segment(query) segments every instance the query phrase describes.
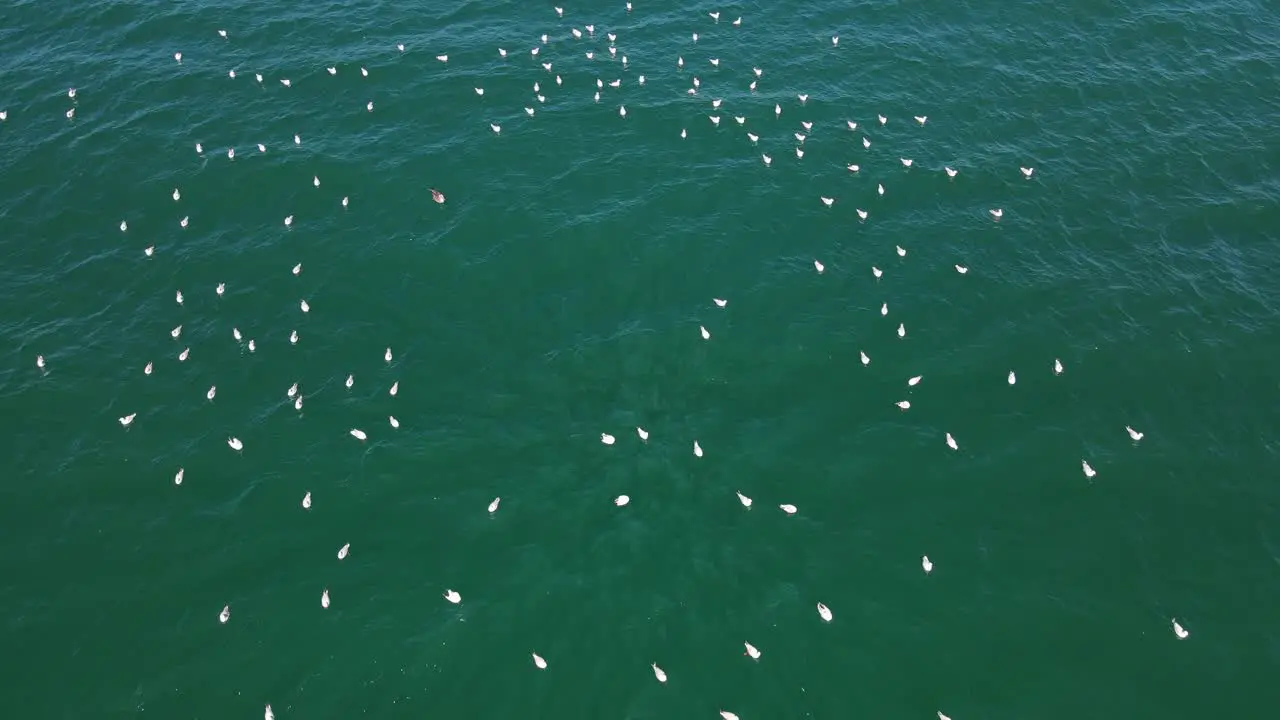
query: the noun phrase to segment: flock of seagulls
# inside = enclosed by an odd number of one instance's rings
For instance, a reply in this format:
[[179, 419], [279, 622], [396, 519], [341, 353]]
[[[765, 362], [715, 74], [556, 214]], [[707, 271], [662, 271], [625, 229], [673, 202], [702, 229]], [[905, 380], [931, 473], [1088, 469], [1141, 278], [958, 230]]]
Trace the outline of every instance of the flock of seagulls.
[[[556, 88], [565, 86], [566, 80], [552, 71], [558, 61], [540, 53], [562, 50], [564, 46], [551, 47], [545, 33], [539, 44], [528, 51], [537, 68], [547, 75], [531, 84], [536, 105], [523, 107], [526, 116], [535, 117], [537, 104], [544, 103], [553, 81]], [[815, 134], [834, 131], [801, 118], [789, 136], [795, 139], [794, 153], [798, 161], [804, 158], [806, 140]], [[748, 106], [729, 114], [753, 147], [762, 140]], [[852, 134], [863, 150], [871, 147], [873, 140], [857, 121], [848, 118], [838, 130]], [[720, 127], [727, 111], [722, 98], [714, 97], [707, 99], [710, 112], [706, 115], [713, 127]], [[619, 59], [624, 70], [630, 61], [620, 49], [616, 32], [606, 32], [608, 58]], [[565, 29], [572, 43], [596, 36], [596, 26], [590, 24]], [[623, 85], [622, 77], [607, 81], [598, 77], [594, 79], [594, 101], [599, 103], [606, 88], [615, 89]], [[230, 328], [230, 336], [249, 353], [256, 352], [256, 340], [244, 337], [239, 328]], [[301, 410], [305, 396], [296, 382], [284, 392], [297, 410]], [[752, 94], [767, 72], [756, 66], [743, 81]], [[834, 622], [834, 612], [820, 600], [814, 604], [821, 622]], [[777, 102], [764, 117], [777, 128], [785, 109]], [[446, 602], [457, 605], [464, 601], [458, 590], [445, 588], [441, 595]], [[140, 414], [131, 412], [118, 418], [121, 428], [134, 428]], [[744, 642], [744, 655], [757, 662], [763, 655], [751, 642]], [[693, 76], [685, 94], [695, 96], [704, 91], [700, 79]], [[535, 669], [547, 670], [550, 663], [536, 652], [529, 653]], [[230, 435], [225, 442], [234, 453], [244, 451], [244, 441]], [[650, 665], [657, 682], [667, 683], [668, 673], [656, 663]], [[1177, 639], [1186, 639], [1190, 633], [1174, 618], [1171, 625]], [[225, 605], [217, 615], [218, 622], [226, 625], [232, 618], [231, 605]], [[959, 451], [961, 445], [949, 431], [941, 439], [952, 451]], [[780, 501], [776, 506], [786, 516], [800, 512], [796, 505]], [[1085, 458], [1080, 461], [1085, 478], [1093, 480], [1098, 474]], [[1145, 434], [1126, 425], [1124, 429], [1133, 443], [1142, 441]], [[364, 443], [370, 435], [363, 429], [352, 427], [349, 436]], [[752, 509], [754, 500], [740, 491], [734, 492], [744, 509]], [[612, 433], [602, 431], [599, 442], [610, 447], [619, 441]], [[923, 573], [931, 574], [935, 566], [927, 554], [920, 557]], [[328, 588], [321, 589], [319, 601], [322, 608], [330, 608], [331, 598]], [[688, 447], [695, 457], [702, 458], [705, 450], [695, 438]], [[631, 503], [631, 497], [624, 494], [612, 499], [615, 506], [622, 509]], [[444, 192], [430, 187], [431, 199], [438, 204], [446, 203]], [[818, 198], [826, 208], [835, 208], [839, 198], [825, 195]], [[1055, 376], [1066, 372], [1061, 360], [1054, 359], [1049, 367]], [[51, 372], [44, 356], [39, 354], [34, 361], [40, 372]], [[914, 159], [903, 157], [898, 160], [905, 171], [919, 167]], [[351, 544], [346, 542], [336, 553], [339, 561], [349, 558]], [[1029, 182], [1036, 172], [1034, 167], [1019, 167], [1020, 175]], [[634, 428], [641, 443], [650, 442], [650, 433], [642, 427]], [[177, 468], [172, 483], [181, 487], [185, 478], [185, 469]], [[307, 491], [300, 503], [304, 511], [312, 508], [313, 495]], [[299, 300], [299, 312], [309, 314], [313, 307], [305, 297]], [[712, 341], [713, 333], [701, 324], [697, 331], [704, 341]], [[989, 215], [995, 222], [1004, 218], [1003, 208], [990, 208]], [[854, 207], [859, 221], [866, 221], [871, 213], [866, 208]], [[501, 498], [494, 498], [486, 509], [490, 514], [499, 512]], [[925, 128], [929, 120], [927, 115], [912, 116], [917, 127]], [[181, 340], [183, 327], [180, 323], [169, 332], [173, 340]], [[679, 73], [686, 67], [686, 59], [680, 55], [672, 63]], [[950, 167], [940, 167], [948, 178], [955, 180], [960, 171]], [[899, 322], [895, 333], [900, 338], [907, 336], [906, 322]], [[142, 368], [143, 375], [152, 375], [155, 361], [148, 360]], [[795, 96], [802, 111], [810, 96], [799, 92]], [[172, 202], [182, 203], [181, 187], [172, 188]], [[918, 375], [907, 379], [906, 386], [915, 388], [924, 378]], [[911, 409], [910, 400], [904, 399], [895, 403], [903, 413]], [[589, 60], [595, 60], [599, 52], [584, 47], [581, 52]], [[393, 360], [392, 348], [387, 347], [381, 357], [389, 366]], [[846, 163], [850, 173], [864, 172], [861, 163]], [[718, 297], [711, 299], [714, 306], [725, 309], [729, 300]], [[175, 356], [179, 362], [186, 361], [191, 349], [185, 347]], [[735, 713], [721, 709], [720, 714], [724, 720], [739, 720]], [[1017, 384], [1017, 373], [1009, 369], [1006, 382], [1011, 386]], [[619, 102], [617, 113], [623, 120], [629, 115], [626, 105]], [[212, 385], [205, 394], [208, 401], [214, 401], [218, 386]], [[401, 427], [396, 416], [388, 416], [388, 424], [392, 430]], [[814, 270], [820, 274], [826, 270], [821, 260], [813, 259]], [[184, 291], [175, 290], [175, 303], [184, 306]], [[720, 24], [720, 12], [707, 13], [714, 26]], [[773, 165], [773, 157], [766, 152], [760, 155], [765, 166]], [[398, 380], [387, 389], [390, 397], [399, 394]], [[878, 114], [874, 122], [884, 127], [891, 119]], [[957, 263], [954, 270], [961, 275], [968, 273], [968, 266]], [[144, 248], [145, 258], [155, 258], [155, 246]], [[218, 283], [214, 290], [219, 297], [225, 293], [226, 283]], [[503, 132], [500, 123], [487, 123], [494, 134]], [[119, 221], [119, 232], [129, 232], [128, 219]], [[873, 362], [866, 352], [859, 352], [863, 366]], [[345, 388], [352, 389], [355, 375], [346, 375]], [[720, 58], [706, 58], [712, 68], [720, 67]], [[263, 713], [266, 720], [275, 717], [269, 704]], [[71, 87], [66, 96], [75, 102], [78, 91]], [[65, 112], [68, 120], [75, 120], [75, 106]], [[871, 275], [880, 279], [883, 270], [872, 266]], [[183, 52], [174, 52], [174, 62], [183, 63]], [[9, 119], [8, 110], [0, 110], [0, 123]], [[879, 309], [883, 317], [891, 312], [886, 302]], [[877, 184], [877, 196], [886, 194], [883, 182]], [[278, 78], [284, 88], [293, 85], [289, 78]], [[327, 66], [329, 76], [339, 73], [338, 66]], [[441, 63], [450, 62], [447, 53], [435, 57]], [[897, 256], [907, 257], [907, 250], [897, 245]], [[734, 27], [742, 26], [741, 16], [728, 23]], [[316, 174], [311, 183], [319, 189], [322, 180]], [[298, 343], [297, 330], [290, 333], [290, 343]], [[296, 276], [302, 272], [301, 262], [290, 271]], [[484, 87], [474, 87], [476, 96], [485, 96]], [[284, 226], [292, 225], [293, 215], [283, 217]], [[555, 7], [558, 18], [565, 18], [564, 8]], [[509, 51], [498, 47], [498, 55], [506, 59]], [[838, 48], [839, 36], [831, 36], [831, 45]], [[235, 157], [235, 148], [226, 149], [227, 158]], [[194, 144], [197, 154], [205, 151], [200, 142]], [[264, 83], [263, 74], [254, 73], [255, 81]], [[680, 138], [688, 138], [687, 128], [680, 128]], [[227, 30], [216, 31], [221, 38], [228, 39]], [[178, 223], [185, 229], [189, 218], [185, 216]], [[371, 100], [365, 106], [369, 113], [375, 110]], [[641, 74], [636, 82], [643, 85], [647, 78]], [[350, 198], [343, 197], [340, 204], [346, 208]], [[404, 44], [395, 46], [400, 53], [406, 52]], [[301, 137], [294, 134], [293, 142], [301, 145]], [[257, 145], [258, 152], [267, 152], [264, 144]], [[360, 68], [361, 75], [368, 78], [368, 69]], [[695, 47], [700, 34], [691, 34]], [[938, 711], [939, 720], [951, 719]], [[235, 70], [228, 71], [229, 78], [236, 78]], [[632, 5], [628, 2], [625, 9], [631, 13]]]

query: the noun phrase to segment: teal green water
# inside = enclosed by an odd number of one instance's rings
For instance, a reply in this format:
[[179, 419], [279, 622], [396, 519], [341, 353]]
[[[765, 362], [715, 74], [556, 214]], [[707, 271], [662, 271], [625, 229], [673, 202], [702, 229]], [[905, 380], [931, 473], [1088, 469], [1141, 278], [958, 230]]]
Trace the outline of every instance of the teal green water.
[[[269, 703], [277, 718], [717, 718], [935, 718], [1269, 718], [1280, 698], [1280, 507], [1276, 353], [1280, 348], [1280, 19], [1259, 2], [765, 3], [713, 6], [622, 0], [567, 7], [562, 20], [544, 3], [46, 3], [11, 2], [0, 35], [0, 268], [3, 411], [0, 699], [12, 717], [258, 718]], [[297, 411], [285, 391], [296, 381], [305, 404]]]

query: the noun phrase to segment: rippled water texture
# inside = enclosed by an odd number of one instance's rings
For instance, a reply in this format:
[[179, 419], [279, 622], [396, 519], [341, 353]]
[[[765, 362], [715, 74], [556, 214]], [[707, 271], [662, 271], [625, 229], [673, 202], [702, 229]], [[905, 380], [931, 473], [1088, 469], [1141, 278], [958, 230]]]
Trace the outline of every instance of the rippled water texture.
[[715, 6], [620, 0], [554, 10], [544, 4], [541, 3], [11, 2], [0, 26], [0, 333], [3, 415], [0, 698], [23, 717], [257, 718], [269, 702], [277, 718], [647, 718], [935, 718], [1266, 717], [1280, 666], [1275, 352], [1280, 284], [1280, 20], [1266, 3], [1039, 2], [755, 3]]

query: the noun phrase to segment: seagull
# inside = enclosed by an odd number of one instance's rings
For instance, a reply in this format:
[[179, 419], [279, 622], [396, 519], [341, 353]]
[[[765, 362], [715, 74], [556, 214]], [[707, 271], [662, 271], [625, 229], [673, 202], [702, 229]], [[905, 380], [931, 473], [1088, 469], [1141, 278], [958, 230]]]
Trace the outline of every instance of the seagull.
[[713, 125], [718, 127], [720, 120], [720, 116], [708, 116]]
[[693, 445], [693, 451], [695, 456], [701, 458], [703, 455], [703, 451], [699, 443], [696, 440]]
[[945, 434], [946, 443], [950, 448], [954, 450], [958, 450], [958, 445], [951, 434], [949, 432]]
[[306, 300], [304, 299], [300, 301], [300, 307], [301, 311], [305, 313], [309, 312], [310, 307]]
[[318, 176], [313, 176], [313, 186], [318, 188], [319, 186], [320, 188], [320, 182], [318, 178]]
[[148, 362], [144, 368], [144, 375], [151, 375], [153, 370], [153, 362]]
[[795, 150], [797, 158], [802, 158], [804, 154], [804, 151], [800, 148], [798, 146]]
[[998, 220], [1002, 217], [1003, 213], [1002, 209], [996, 208], [998, 209], [992, 209], [989, 211], [994, 219]]
[[835, 202], [834, 198], [820, 197], [821, 202], [828, 207], [831, 207]]
[[[447, 63], [448, 59], [448, 55], [439, 55], [435, 57], [439, 61], [443, 63]], [[536, 54], [536, 49], [535, 52]]]
[[949, 167], [944, 167], [944, 170], [949, 177], [954, 178], [958, 173], [958, 171], [953, 169]]
[[707, 329], [703, 326], [700, 326], [700, 333], [703, 339], [706, 340], [710, 339], [711, 335]]
[[1055, 375], [1060, 375], [1063, 371], [1063, 366], [1059, 359], [1055, 359], [1054, 362], [1053, 368]]
[[506, 50], [502, 48], [498, 48], [498, 52], [500, 56], [505, 58], [507, 54]]
[[392, 361], [393, 357], [391, 349], [387, 347], [384, 353], [384, 361], [389, 364]]
[[126, 221], [122, 221], [119, 226], [121, 232], [126, 232], [127, 230], [127, 223]]
[[270, 704], [266, 704], [264, 711], [264, 720], [275, 720], [273, 712]]
[[184, 300], [182, 292], [179, 289], [176, 293], [175, 298], [177, 304], [182, 305]]
[[1034, 168], [1024, 167], [1020, 167], [1021, 172], [1025, 178], [1029, 179], [1033, 176]]
[[803, 144], [806, 137], [804, 134], [798, 133], [794, 133], [794, 137], [796, 138], [799, 143]]
[[179, 63], [181, 63], [182, 59], [182, 54], [183, 53], [179, 52], [174, 54], [174, 59]]
[[322, 591], [321, 602], [322, 608], [327, 609], [330, 605], [330, 599], [329, 592], [326, 588]]
[[913, 165], [913, 159], [907, 159], [899, 158], [903, 166], [909, 168]]
[[341, 203], [344, 208], [348, 206], [349, 202], [349, 198], [345, 196], [344, 196], [341, 202]]
[[184, 216], [180, 221], [180, 226], [185, 229], [189, 223], [189, 216]]
[[488, 506], [488, 513], [494, 513], [498, 510], [501, 498], [496, 496], [495, 498]]
[[236, 451], [240, 451], [243, 447], [243, 443], [237, 438], [233, 437], [229, 437], [227, 441], [228, 446], [232, 449]]
[[327, 70], [330, 75], [336, 75], [337, 71], [336, 67], [328, 67]]
[[713, 59], [709, 59], [710, 64], [715, 67], [718, 67], [719, 62], [719, 58], [711, 58]]
[[734, 120], [740, 125], [743, 125], [745, 122], [745, 117], [743, 116], [734, 116]]
[[725, 307], [727, 304], [727, 300], [718, 298], [713, 298], [713, 302], [719, 307]]
[[295, 381], [287, 391], [287, 396], [290, 398], [295, 398], [298, 392], [298, 383]]
[[289, 226], [291, 226], [293, 220], [293, 216], [292, 215], [288, 216], [284, 219], [284, 225], [288, 227]]
[[304, 509], [310, 509], [312, 504], [312, 497], [309, 491], [305, 493], [305, 494], [302, 500], [301, 505]]
[[637, 427], [636, 429], [639, 438], [643, 441], [647, 441], [649, 434], [646, 430], [641, 427]]
[[443, 204], [446, 200], [444, 194], [439, 191], [435, 189], [431, 189], [432, 199], [438, 204]]
[[897, 333], [900, 338], [905, 337], [905, 333], [906, 335], [904, 324], [900, 323], [900, 324], [897, 330]]
[[712, 19], [718, 23], [719, 18], [721, 14], [717, 11], [718, 12], [709, 12], [708, 14]]
[[178, 359], [181, 362], [185, 361], [189, 354], [189, 348], [186, 348], [179, 354]]
[[910, 408], [910, 401], [899, 401], [895, 403], [900, 409], [905, 411]]
[[531, 654], [535, 665], [539, 669], [547, 669], [547, 663], [543, 657], [539, 656], [536, 652]]
[[877, 194], [883, 196], [884, 194], [884, 189], [882, 184], [878, 184], [877, 189]]
[[921, 557], [922, 558], [921, 562], [922, 568], [926, 574], [930, 574], [933, 568], [933, 564], [930, 560], [927, 555]]
[[398, 381], [395, 381], [389, 390], [389, 394], [393, 397], [397, 395], [398, 391]]
[[820, 616], [824, 621], [828, 622], [832, 621], [833, 616], [829, 608], [820, 602], [817, 605], [817, 609]]
[[908, 383], [909, 386], [915, 386], [919, 384], [922, 379], [922, 376], [918, 375], [909, 378]]
[[302, 270], [302, 264], [298, 263], [291, 270], [292, 274], [296, 276], [299, 275]]
[[771, 163], [771, 158], [770, 156], [766, 154], [762, 154], [762, 159], [764, 163], [768, 167]]
[[133, 422], [136, 416], [136, 413], [133, 413], [126, 416], [120, 417], [118, 420], [122, 427], [129, 427]]
[[761, 657], [761, 652], [749, 642], [744, 642], [745, 652], [743, 653], [753, 659], [757, 660]]
[[365, 441], [367, 439], [367, 435], [364, 431], [357, 429], [353, 429], [349, 432], [351, 436], [361, 441]]
[[452, 589], [447, 589], [443, 595], [444, 598], [451, 603], [458, 604], [461, 602], [461, 595]]
[[789, 515], [794, 515], [797, 511], [796, 506], [791, 504], [780, 504], [779, 507], [783, 512]]
[[288, 79], [281, 79], [280, 81], [282, 85], [286, 87], [290, 87], [292, 82]]
[[535, 109], [530, 107], [525, 107], [525, 111], [527, 115], [532, 117], [535, 113]]
[[1082, 469], [1086, 477], [1087, 478], [1092, 479], [1096, 475], [1096, 471], [1090, 466], [1088, 462], [1082, 460]]
[[883, 303], [881, 309], [881, 315], [883, 316], [887, 316], [888, 312], [887, 303]]
[[1016, 384], [1016, 376], [1015, 372], [1011, 370], [1008, 375], [1007, 380], [1008, 384], [1012, 386], [1012, 385]]
[[397, 418], [393, 416], [388, 416], [389, 423], [393, 429], [399, 428], [400, 424]]
[[[224, 624], [228, 622], [231, 614], [229, 605], [226, 605], [221, 611], [218, 617], [220, 623]], [[268, 704], [268, 714], [270, 711], [270, 707]]]
[[968, 267], [957, 264], [955, 266], [956, 271], [961, 274], [966, 274], [968, 271]]
[[172, 194], [172, 197], [175, 202], [179, 201], [181, 196], [179, 189], [175, 188]]
[[296, 134], [295, 133], [294, 138], [295, 145], [299, 145], [301, 144], [300, 135]]
[[750, 508], [752, 504], [752, 499], [744, 495], [739, 491], [735, 491], [736, 495], [743, 506], [747, 508]]
[[655, 676], [658, 681], [662, 683], [667, 683], [667, 676], [665, 672], [655, 663], [651, 665]]
[[873, 266], [872, 268], [873, 276], [878, 279], [882, 276], [883, 272], [877, 267]]
[[814, 266], [816, 270], [820, 274], [824, 272], [824, 265], [819, 261], [815, 259], [814, 262]]
[[782, 111], [780, 105], [781, 104], [775, 104], [775, 116], [779, 118]]
[[758, 136], [749, 132], [748, 131], [747, 136], [750, 142], [754, 144], [758, 141]]
[[174, 485], [180, 485], [183, 481], [185, 472], [184, 468], [180, 468], [177, 472], [174, 477]]
[[225, 291], [225, 283], [219, 283], [215, 289], [215, 293], [220, 297], [224, 295]]
[[739, 17], [738, 18], [734, 20], [732, 24], [735, 26], [740, 26], [741, 24], [742, 19], [743, 18]]
[[868, 149], [871, 145], [871, 142], [865, 136], [862, 141], [862, 143], [864, 147], [864, 149]]
[[179, 325], [173, 329], [170, 333], [172, 337], [176, 339], [180, 336], [183, 326]]
[[218, 30], [217, 32], [219, 36], [225, 39], [227, 38], [227, 31], [223, 30]]
[[353, 386], [354, 382], [353, 375], [348, 375], [345, 381], [345, 387], [349, 389]]
[[847, 169], [851, 172], [857, 173], [860, 169], [860, 166], [855, 164], [847, 164]]
[[1185, 639], [1189, 636], [1189, 632], [1185, 630], [1177, 620], [1173, 618], [1172, 623], [1173, 630], [1177, 639]]
[[483, 96], [484, 94], [484, 89], [482, 88], [474, 88], [475, 93], [479, 96]]
[[927, 116], [913, 116], [917, 123], [923, 126], [927, 121]]
[[614, 504], [619, 507], [622, 507], [626, 505], [630, 502], [630, 497], [624, 494], [619, 496], [614, 500]]
[[834, 36], [830, 39], [832, 40], [832, 45], [834, 46], [838, 46], [839, 38], [838, 36]]
[[606, 445], [613, 445], [616, 441], [615, 437], [607, 433], [602, 433], [600, 437], [602, 443]]
[[799, 100], [802, 105], [806, 103], [808, 98], [808, 94], [798, 94], [797, 96]]
[[1142, 440], [1144, 436], [1144, 433], [1135, 430], [1131, 427], [1127, 426], [1125, 428], [1132, 440], [1136, 442]]
[[847, 120], [846, 121], [848, 128], [852, 131], [857, 129], [857, 123], [853, 121]]
[[216, 393], [216, 386], [211, 386], [206, 394], [207, 399], [210, 401], [214, 400]]
[[626, 116], [626, 110], [625, 106], [620, 106], [619, 111], [619, 116], [625, 118]]
[[38, 355], [36, 359], [36, 364], [38, 368], [42, 370], [45, 369], [45, 360], [43, 355]]
[[501, 128], [499, 125], [495, 124], [491, 124], [490, 126], [492, 130], [495, 134], [497, 134], [501, 132]]
[[374, 105], [372, 101], [369, 101], [366, 106], [366, 108], [368, 112], [372, 112], [373, 111], [373, 107]]

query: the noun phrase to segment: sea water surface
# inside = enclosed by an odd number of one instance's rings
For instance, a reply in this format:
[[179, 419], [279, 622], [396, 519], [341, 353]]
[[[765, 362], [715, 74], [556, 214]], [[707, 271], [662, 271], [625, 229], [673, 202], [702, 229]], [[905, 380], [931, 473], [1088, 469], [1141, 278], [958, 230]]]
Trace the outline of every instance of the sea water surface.
[[12, 718], [258, 718], [269, 703], [276, 718], [716, 718], [997, 718], [1270, 717], [1280, 696], [1280, 495], [1277, 462], [1280, 271], [1280, 19], [1269, 3], [1131, 0], [675, 3], [668, 0], [568, 4], [508, 2], [11, 2], [0, 14], [0, 395], [5, 422], [0, 503], [0, 702]]

